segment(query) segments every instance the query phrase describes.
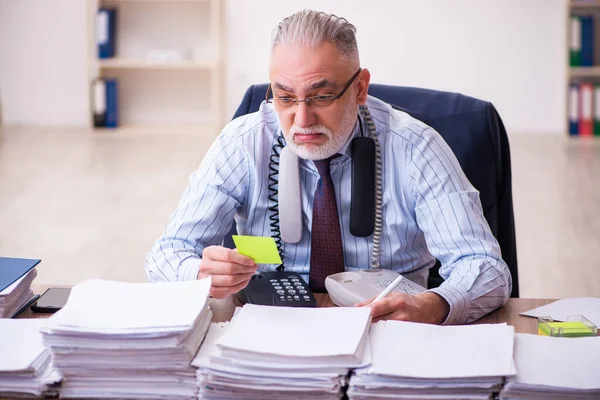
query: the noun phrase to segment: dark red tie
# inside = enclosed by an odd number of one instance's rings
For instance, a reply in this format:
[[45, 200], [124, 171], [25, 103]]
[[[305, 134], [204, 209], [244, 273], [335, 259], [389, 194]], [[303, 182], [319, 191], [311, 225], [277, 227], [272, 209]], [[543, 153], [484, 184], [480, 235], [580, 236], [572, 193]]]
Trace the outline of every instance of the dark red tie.
[[333, 274], [345, 271], [344, 262], [343, 247], [334, 187], [330, 173], [330, 161], [340, 155], [335, 155], [327, 159], [313, 161], [320, 175], [314, 199], [312, 222], [311, 249], [309, 284], [310, 289], [315, 292], [325, 292], [324, 280], [327, 276]]

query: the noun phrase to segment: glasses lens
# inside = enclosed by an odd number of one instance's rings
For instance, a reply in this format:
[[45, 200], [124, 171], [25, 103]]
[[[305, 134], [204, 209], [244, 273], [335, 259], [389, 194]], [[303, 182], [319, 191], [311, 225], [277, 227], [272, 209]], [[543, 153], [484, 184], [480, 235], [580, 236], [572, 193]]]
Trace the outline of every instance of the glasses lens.
[[317, 107], [323, 107], [331, 105], [335, 99], [335, 96], [327, 95], [329, 96], [319, 96], [311, 97], [310, 99], [310, 103]]

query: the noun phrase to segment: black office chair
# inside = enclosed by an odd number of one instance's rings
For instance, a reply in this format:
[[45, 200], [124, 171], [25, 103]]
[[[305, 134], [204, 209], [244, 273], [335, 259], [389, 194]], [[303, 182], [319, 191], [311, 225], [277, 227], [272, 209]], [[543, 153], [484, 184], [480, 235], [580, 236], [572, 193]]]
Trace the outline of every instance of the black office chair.
[[[511, 271], [513, 283], [511, 297], [519, 297], [519, 288], [512, 193], [510, 151], [506, 130], [499, 115], [491, 103], [459, 94], [417, 88], [372, 84], [369, 88], [369, 94], [378, 98], [422, 121], [440, 133], [455, 154], [466, 175], [475, 188], [479, 191], [485, 217], [501, 248], [502, 256]], [[233, 118], [257, 111], [261, 102], [265, 99], [268, 84], [252, 85], [247, 91]], [[430, 271], [428, 287], [438, 287], [444, 280], [439, 276], [439, 261]], [[228, 247], [235, 248], [229, 234], [223, 244]], [[230, 233], [235, 234], [235, 226]]]

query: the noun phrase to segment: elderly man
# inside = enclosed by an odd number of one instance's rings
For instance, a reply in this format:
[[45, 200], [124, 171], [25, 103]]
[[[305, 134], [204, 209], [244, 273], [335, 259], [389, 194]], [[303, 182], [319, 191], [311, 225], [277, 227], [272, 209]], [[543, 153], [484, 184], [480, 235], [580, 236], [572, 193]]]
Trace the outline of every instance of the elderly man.
[[[373, 317], [431, 323], [460, 324], [470, 322], [505, 304], [512, 287], [511, 276], [482, 212], [479, 195], [465, 176], [452, 152], [437, 132], [423, 123], [367, 94], [371, 74], [365, 67], [361, 69], [354, 28], [346, 19], [306, 9], [285, 19], [274, 29], [269, 71], [271, 84], [268, 97], [258, 112], [238, 118], [227, 125], [207, 153], [199, 169], [192, 174], [189, 184], [162, 237], [158, 239], [146, 259], [146, 270], [150, 280], [186, 280], [212, 276], [211, 296], [221, 298], [234, 294], [245, 287], [258, 267], [252, 259], [219, 245], [235, 220], [240, 235], [271, 236], [270, 219], [276, 212], [271, 201], [273, 188], [269, 180], [278, 143], [285, 144], [287, 152], [298, 158], [301, 222], [296, 240], [282, 246], [284, 268], [303, 274], [314, 291], [324, 290], [323, 280], [326, 275], [347, 270], [366, 269], [375, 261], [381, 268], [392, 269], [423, 285], [436, 258], [441, 262], [440, 274], [445, 280], [441, 286], [417, 295], [395, 293], [371, 305]], [[352, 176], [368, 166], [371, 158], [365, 154], [373, 154], [378, 174], [374, 233], [359, 234], [352, 224], [365, 225], [364, 220], [350, 221], [354, 197], [361, 196]], [[364, 141], [369, 135], [375, 146], [364, 146]], [[279, 204], [279, 215], [288, 206]]]

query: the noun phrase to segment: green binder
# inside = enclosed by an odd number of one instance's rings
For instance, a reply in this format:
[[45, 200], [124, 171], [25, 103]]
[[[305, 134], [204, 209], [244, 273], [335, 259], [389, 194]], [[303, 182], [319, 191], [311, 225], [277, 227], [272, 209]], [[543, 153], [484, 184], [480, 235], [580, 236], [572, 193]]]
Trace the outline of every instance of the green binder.
[[572, 67], [576, 67], [581, 66], [582, 55], [581, 48], [581, 17], [573, 15], [570, 19], [570, 32], [569, 43], [570, 65]]
[[594, 86], [594, 96], [593, 101], [594, 115], [593, 113], [594, 125], [593, 132], [595, 136], [600, 136], [600, 83], [596, 83]]

